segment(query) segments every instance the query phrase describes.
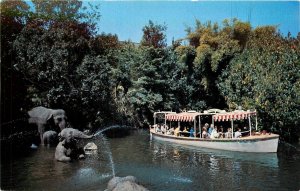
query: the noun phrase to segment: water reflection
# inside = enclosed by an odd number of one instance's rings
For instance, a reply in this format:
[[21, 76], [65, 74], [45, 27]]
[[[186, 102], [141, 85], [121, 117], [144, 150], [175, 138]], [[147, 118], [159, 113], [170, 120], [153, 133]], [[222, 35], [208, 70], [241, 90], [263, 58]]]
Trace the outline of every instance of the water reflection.
[[[165, 163], [165, 166], [169, 168], [168, 171], [175, 169], [174, 176], [184, 176], [189, 175], [188, 179], [190, 184], [187, 188], [201, 185], [201, 189], [216, 190], [223, 190], [224, 186], [229, 189], [241, 189], [241, 190], [250, 188], [253, 189], [264, 188], [264, 182], [269, 181], [265, 176], [274, 178], [278, 176], [278, 158], [276, 153], [244, 153], [225, 151], [197, 148], [190, 146], [179, 145], [162, 141], [153, 140], [155, 141], [150, 141], [149, 147], [152, 152], [152, 162], [158, 164]], [[278, 186], [278, 182], [271, 182], [269, 188], [275, 188]], [[173, 189], [166, 188], [166, 190], [171, 190]]]
[[218, 165], [214, 164], [219, 162], [215, 159], [216, 157], [221, 158], [227, 158], [234, 159], [237, 161], [250, 162], [255, 164], [274, 168], [278, 168], [278, 158], [277, 153], [249, 153], [237, 152], [217, 150], [202, 148], [195, 147], [191, 146], [183, 145], [156, 140], [150, 142], [150, 148], [151, 146], [155, 155], [154, 158], [155, 159], [161, 155], [166, 156], [167, 150], [166, 152], [166, 148], [171, 149], [174, 154], [173, 157], [175, 160], [178, 159], [180, 160], [180, 151], [189, 152], [193, 153], [193, 158], [198, 157], [195, 162], [208, 161], [211, 163], [212, 167], [217, 168]]

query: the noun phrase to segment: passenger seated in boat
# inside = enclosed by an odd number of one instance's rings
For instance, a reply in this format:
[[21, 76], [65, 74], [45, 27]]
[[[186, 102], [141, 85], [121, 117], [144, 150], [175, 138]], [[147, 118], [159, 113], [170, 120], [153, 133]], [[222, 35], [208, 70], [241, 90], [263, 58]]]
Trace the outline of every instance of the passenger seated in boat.
[[189, 135], [189, 128], [185, 127], [184, 128], [184, 129], [181, 133], [180, 131], [180, 136], [188, 137]]
[[217, 126], [215, 126], [215, 127], [212, 131], [210, 138], [212, 139], [219, 138], [219, 133], [217, 131]]
[[231, 128], [228, 128], [228, 130], [225, 134], [225, 138], [232, 138], [232, 133]]
[[237, 132], [235, 132], [235, 138], [239, 138], [242, 137], [241, 129], [239, 127]]
[[203, 128], [206, 128], [206, 131], [209, 127], [209, 124], [207, 123], [206, 122]]
[[185, 126], [183, 132], [187, 133], [188, 131], [186, 127]]
[[221, 125], [219, 129], [218, 128], [219, 138], [224, 138], [223, 127]]
[[169, 126], [165, 124], [163, 125], [168, 131], [169, 127]]
[[160, 125], [156, 124], [152, 126], [155, 128], [155, 132], [161, 132], [161, 130]]
[[179, 136], [180, 127], [177, 127], [174, 131], [174, 135], [177, 136]]
[[165, 125], [162, 125], [161, 128], [161, 132], [164, 134], [166, 132], [166, 128]]
[[190, 137], [194, 137], [194, 128], [191, 128], [189, 132], [190, 133]]
[[174, 128], [170, 128], [167, 132], [166, 134], [169, 135], [174, 135]]
[[204, 125], [202, 132], [202, 138], [207, 138], [208, 136], [207, 129]]
[[211, 137], [212, 132], [214, 128], [213, 124], [211, 124], [208, 130], [208, 136]]

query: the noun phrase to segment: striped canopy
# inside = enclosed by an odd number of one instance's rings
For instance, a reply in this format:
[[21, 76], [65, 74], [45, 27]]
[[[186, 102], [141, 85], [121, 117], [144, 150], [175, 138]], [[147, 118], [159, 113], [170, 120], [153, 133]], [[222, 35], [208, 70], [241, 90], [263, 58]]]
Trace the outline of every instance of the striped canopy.
[[200, 115], [202, 113], [194, 112], [184, 112], [182, 113], [176, 113], [168, 114], [166, 115], [166, 119], [170, 121], [184, 121], [189, 122], [194, 121], [196, 116]]
[[224, 121], [235, 120], [239, 120], [246, 119], [251, 116], [255, 116], [256, 115], [256, 111], [252, 112], [248, 111], [233, 111], [235, 112], [230, 112], [217, 114], [213, 116], [214, 121]]

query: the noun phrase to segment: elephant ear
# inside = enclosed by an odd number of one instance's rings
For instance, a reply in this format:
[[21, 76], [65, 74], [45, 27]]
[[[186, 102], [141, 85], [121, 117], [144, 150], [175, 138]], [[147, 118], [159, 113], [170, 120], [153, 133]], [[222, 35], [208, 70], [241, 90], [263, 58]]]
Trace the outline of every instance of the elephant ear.
[[28, 110], [29, 117], [30, 115], [29, 122], [29, 123], [44, 124], [46, 124], [49, 119], [53, 116], [52, 114], [52, 110], [41, 106], [37, 107], [36, 107], [29, 111]]
[[55, 109], [57, 110], [52, 110], [52, 116], [55, 118], [62, 118], [67, 119], [65, 113], [65, 111], [61, 109]]

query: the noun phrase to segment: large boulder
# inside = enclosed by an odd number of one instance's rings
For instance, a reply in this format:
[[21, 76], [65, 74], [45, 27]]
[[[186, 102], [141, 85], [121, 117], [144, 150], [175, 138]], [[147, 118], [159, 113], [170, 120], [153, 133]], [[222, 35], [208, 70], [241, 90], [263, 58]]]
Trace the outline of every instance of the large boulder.
[[136, 182], [136, 178], [132, 176], [127, 176], [125, 177], [115, 177], [111, 179], [108, 183], [107, 191], [148, 191], [148, 189], [147, 189], [141, 185], [140, 185]]

